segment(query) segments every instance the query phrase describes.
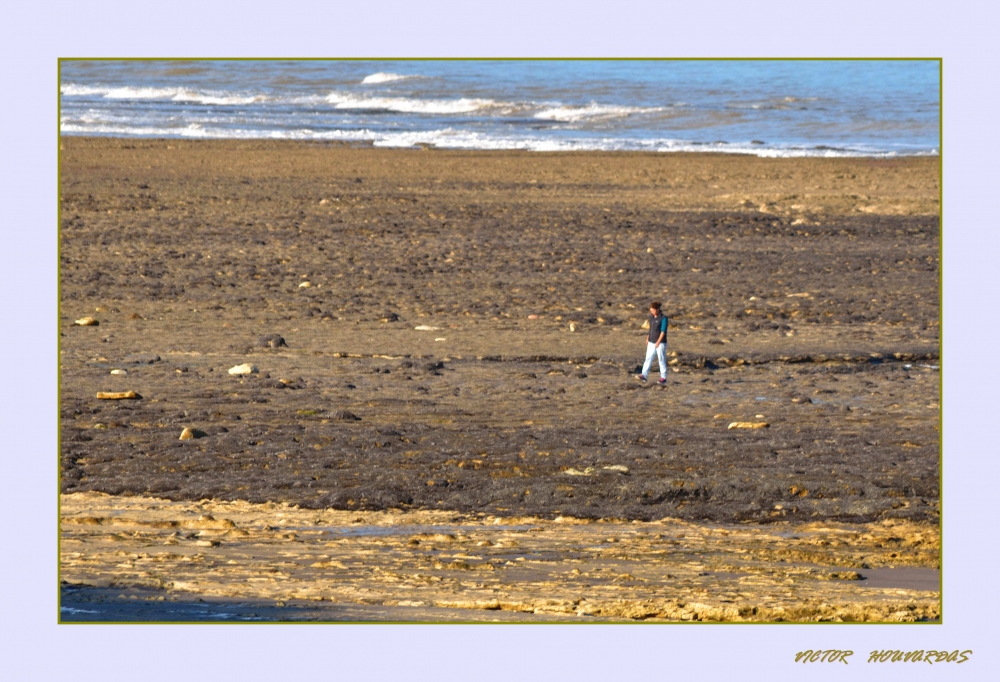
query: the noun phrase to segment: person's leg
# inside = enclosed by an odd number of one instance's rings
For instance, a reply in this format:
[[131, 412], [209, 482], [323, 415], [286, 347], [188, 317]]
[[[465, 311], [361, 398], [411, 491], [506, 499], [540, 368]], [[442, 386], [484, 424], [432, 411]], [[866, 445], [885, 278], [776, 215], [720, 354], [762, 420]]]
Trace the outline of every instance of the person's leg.
[[655, 354], [654, 346], [655, 345], [647, 341], [646, 354], [641, 375], [643, 378], [647, 377], [651, 368], [653, 358]]
[[656, 353], [661, 376], [664, 381], [667, 377], [667, 368], [665, 351], [666, 345], [665, 343], [661, 343], [656, 349]]

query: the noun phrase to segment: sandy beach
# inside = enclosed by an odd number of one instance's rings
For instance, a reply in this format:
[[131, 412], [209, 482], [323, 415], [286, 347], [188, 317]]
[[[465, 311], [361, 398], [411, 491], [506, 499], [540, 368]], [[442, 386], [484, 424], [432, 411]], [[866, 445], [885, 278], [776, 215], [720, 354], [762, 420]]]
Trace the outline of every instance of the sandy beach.
[[[61, 140], [60, 237], [61, 572], [65, 620], [206, 620], [231, 607], [233, 619], [396, 620], [936, 620], [941, 614], [935, 575], [939, 565], [939, 158], [773, 158], [703, 154], [466, 152], [287, 142], [65, 138]], [[646, 305], [655, 297], [670, 319], [668, 385], [641, 384], [633, 376], [644, 352]], [[222, 611], [200, 618], [197, 606], [169, 612], [176, 604], [214, 603]], [[97, 399], [97, 392], [130, 392], [135, 399]], [[257, 371], [231, 375], [244, 362]]]

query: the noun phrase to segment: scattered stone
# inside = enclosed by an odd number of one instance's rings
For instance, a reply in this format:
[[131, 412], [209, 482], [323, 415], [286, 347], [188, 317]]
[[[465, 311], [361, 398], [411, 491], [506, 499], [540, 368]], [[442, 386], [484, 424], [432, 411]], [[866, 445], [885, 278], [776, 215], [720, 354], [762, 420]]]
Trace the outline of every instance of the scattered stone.
[[311, 282], [307, 281], [303, 281], [297, 286], [300, 288], [308, 288], [312, 287], [312, 286]]
[[333, 418], [341, 420], [350, 421], [361, 421], [361, 418], [349, 411], [345, 410], [339, 410], [333, 413]]
[[287, 347], [287, 343], [283, 337], [277, 334], [270, 334], [259, 337], [256, 341], [256, 346], [259, 348], [272, 348]]
[[603, 470], [621, 473], [621, 474], [626, 475], [630, 472], [629, 468], [623, 465], [611, 465], [602, 467]]
[[861, 574], [856, 571], [842, 571], [840, 572], [834, 572], [821, 576], [825, 579], [830, 580], [863, 580], [864, 578]]
[[569, 331], [571, 332], [575, 332], [576, 330], [576, 325], [574, 322], [570, 322], [569, 325]]
[[147, 353], [128, 354], [122, 361], [123, 363], [132, 364], [153, 364], [162, 360], [159, 355]]
[[562, 472], [567, 475], [576, 476], [588, 476], [592, 475], [594, 471], [594, 467], [587, 467], [585, 470], [581, 471], [571, 467]]
[[193, 429], [189, 427], [183, 429], [179, 439], [180, 440], [194, 439], [206, 437], [208, 434], [205, 432], [197, 429]]
[[435, 331], [441, 329], [438, 327], [431, 326], [425, 325], [419, 325], [413, 328], [419, 331]]
[[110, 371], [110, 374], [115, 375], [126, 375], [128, 374], [127, 370], [123, 369], [114, 369]]
[[527, 316], [527, 319], [532, 320], [540, 319], [538, 318], [540, 317], [536, 314], [531, 314]]
[[74, 325], [81, 326], [95, 326], [99, 325], [99, 321], [93, 317], [88, 316], [75, 320]]
[[259, 372], [258, 368], [252, 364], [248, 363], [244, 363], [233, 367], [228, 370], [229, 375], [249, 375]]
[[134, 391], [126, 391], [124, 392], [98, 392], [96, 395], [97, 399], [106, 400], [139, 399], [143, 397]]
[[769, 428], [770, 424], [766, 422], [733, 422], [728, 425], [727, 429], [752, 429]]
[[399, 315], [393, 312], [386, 312], [379, 320], [384, 323], [395, 322], [399, 320]]

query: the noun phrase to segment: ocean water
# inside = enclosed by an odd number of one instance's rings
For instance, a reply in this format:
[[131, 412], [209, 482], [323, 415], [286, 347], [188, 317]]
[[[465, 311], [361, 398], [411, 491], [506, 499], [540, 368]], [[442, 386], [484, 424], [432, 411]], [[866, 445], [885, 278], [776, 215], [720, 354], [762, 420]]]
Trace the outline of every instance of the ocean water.
[[585, 150], [710, 151], [775, 156], [887, 156], [938, 153], [940, 141], [940, 64], [931, 60], [784, 61], [776, 60], [507, 61], [503, 60], [443, 61], [239, 61], [221, 60], [107, 61], [67, 60], [60, 63], [60, 126], [62, 135], [175, 138], [245, 138], [354, 141], [389, 147], [432, 146], [463, 149]]

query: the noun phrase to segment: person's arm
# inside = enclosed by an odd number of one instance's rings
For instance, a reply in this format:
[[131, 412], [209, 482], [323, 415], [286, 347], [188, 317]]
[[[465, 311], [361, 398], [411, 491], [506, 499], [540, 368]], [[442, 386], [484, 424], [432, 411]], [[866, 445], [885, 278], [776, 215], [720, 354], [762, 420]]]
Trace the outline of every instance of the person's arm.
[[665, 341], [666, 333], [667, 319], [668, 318], [664, 317], [661, 323], [661, 330], [658, 338], [655, 345], [658, 346]]

